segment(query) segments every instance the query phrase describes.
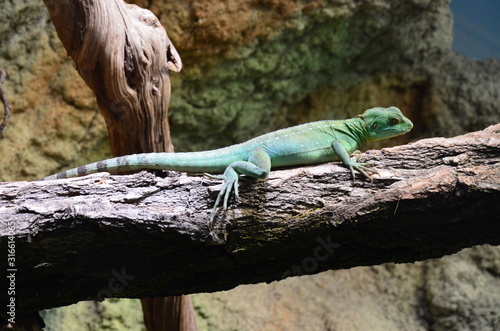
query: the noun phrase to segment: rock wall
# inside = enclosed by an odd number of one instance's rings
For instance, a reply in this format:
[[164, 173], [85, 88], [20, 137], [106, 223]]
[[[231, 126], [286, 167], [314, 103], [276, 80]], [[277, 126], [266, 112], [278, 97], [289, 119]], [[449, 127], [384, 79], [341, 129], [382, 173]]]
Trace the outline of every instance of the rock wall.
[[[161, 19], [183, 60], [184, 68], [180, 74], [172, 73], [172, 93], [170, 113], [173, 140], [177, 151], [197, 150], [231, 144], [274, 129], [308, 121], [353, 116], [372, 106], [397, 106], [416, 123], [413, 133], [388, 142], [397, 144], [427, 136], [449, 136], [479, 129], [500, 121], [500, 60], [474, 62], [452, 52], [452, 18], [447, 1], [332, 0], [328, 1], [275, 0], [215, 1], [211, 0], [169, 1], [148, 0], [135, 3], [149, 8]], [[228, 292], [193, 296], [202, 329], [219, 330], [276, 330], [281, 329], [336, 330], [357, 329], [388, 330], [419, 330], [498, 329], [499, 284], [498, 249], [490, 247], [478, 247], [445, 259], [408, 265], [388, 265], [330, 272], [266, 285], [243, 286]], [[5, 87], [14, 112], [0, 142], [0, 180], [31, 180], [70, 167], [110, 156], [104, 121], [99, 115], [93, 95], [76, 72], [59, 41], [42, 1], [20, 0], [0, 3], [0, 67], [9, 73]], [[59, 319], [50, 318], [55, 311], [44, 313], [55, 331], [63, 310], [78, 309], [88, 312], [90, 322], [96, 312], [84, 303], [59, 310]], [[116, 330], [119, 326], [105, 327], [97, 322], [88, 328]], [[96, 310], [105, 311], [106, 302]], [[75, 322], [75, 331], [82, 326]]]

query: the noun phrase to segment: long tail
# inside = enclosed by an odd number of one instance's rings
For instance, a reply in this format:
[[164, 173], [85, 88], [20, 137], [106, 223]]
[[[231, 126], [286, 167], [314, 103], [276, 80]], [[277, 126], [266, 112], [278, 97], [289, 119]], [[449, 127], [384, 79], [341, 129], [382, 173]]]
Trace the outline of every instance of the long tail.
[[75, 168], [65, 171], [43, 178], [43, 180], [64, 179], [63, 178], [77, 177], [99, 172], [108, 172], [113, 174], [117, 174], [125, 172], [143, 170], [147, 169], [183, 171], [188, 172], [205, 172], [220, 173], [232, 162], [239, 160], [237, 154], [230, 150], [231, 147], [210, 151], [186, 153], [149, 153], [128, 155], [100, 161]]

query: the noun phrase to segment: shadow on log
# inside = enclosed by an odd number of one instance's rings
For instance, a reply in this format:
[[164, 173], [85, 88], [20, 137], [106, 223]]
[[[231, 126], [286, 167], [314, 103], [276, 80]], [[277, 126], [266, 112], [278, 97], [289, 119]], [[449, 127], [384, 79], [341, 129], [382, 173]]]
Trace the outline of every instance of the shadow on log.
[[[218, 213], [214, 229], [210, 227], [209, 216], [220, 183], [208, 178], [171, 172], [155, 174], [148, 172], [119, 176], [102, 173], [85, 177], [53, 181], [1, 183], [0, 188], [0, 234], [5, 247], [11, 234], [15, 249], [17, 315], [70, 304], [83, 300], [102, 300], [108, 297], [141, 298], [226, 290], [242, 284], [276, 281], [287, 277], [318, 273], [322, 271], [392, 262], [407, 262], [440, 257], [477, 244], [500, 244], [500, 124], [481, 131], [449, 139], [441, 138], [426, 139], [407, 145], [366, 152], [361, 160], [374, 163], [381, 173], [373, 183], [359, 178], [352, 182], [348, 170], [333, 163], [315, 166], [273, 171], [267, 182], [249, 181], [241, 185], [240, 200], [232, 203], [226, 214]], [[6, 259], [2, 259], [4, 270], [9, 269]]]

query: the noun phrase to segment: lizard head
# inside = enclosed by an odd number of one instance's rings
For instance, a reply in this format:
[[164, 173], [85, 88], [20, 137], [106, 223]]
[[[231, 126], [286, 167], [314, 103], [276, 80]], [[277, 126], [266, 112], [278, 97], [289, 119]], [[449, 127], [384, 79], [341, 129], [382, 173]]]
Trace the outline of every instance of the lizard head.
[[378, 140], [392, 137], [404, 134], [410, 131], [413, 127], [413, 123], [403, 115], [401, 111], [396, 107], [383, 108], [381, 107], [377, 107], [366, 110], [362, 115], [358, 115], [366, 122], [366, 129], [368, 133], [368, 140]]

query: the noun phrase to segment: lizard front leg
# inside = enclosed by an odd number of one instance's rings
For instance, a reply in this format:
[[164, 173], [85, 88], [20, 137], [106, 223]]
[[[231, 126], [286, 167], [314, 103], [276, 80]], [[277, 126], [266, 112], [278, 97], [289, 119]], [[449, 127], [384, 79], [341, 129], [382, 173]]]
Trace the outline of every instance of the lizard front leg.
[[271, 160], [269, 155], [261, 148], [250, 153], [246, 161], [237, 161], [230, 164], [225, 170], [222, 177], [215, 177], [225, 180], [222, 188], [218, 195], [211, 214], [210, 223], [213, 224], [217, 209], [223, 199], [223, 211], [227, 210], [228, 201], [232, 191], [234, 191], [236, 198], [238, 198], [238, 185], [239, 175], [242, 174], [261, 179], [265, 179], [268, 177], [271, 167]]
[[357, 154], [351, 158], [348, 153], [346, 149], [342, 144], [340, 140], [336, 140], [332, 142], [331, 146], [333, 150], [339, 158], [339, 159], [345, 166], [349, 168], [353, 179], [355, 179], [354, 169], [356, 170], [365, 177], [370, 180], [373, 178], [366, 172], [378, 173], [376, 171], [368, 167], [369, 163], [358, 163], [357, 161], [359, 158], [359, 154]]

